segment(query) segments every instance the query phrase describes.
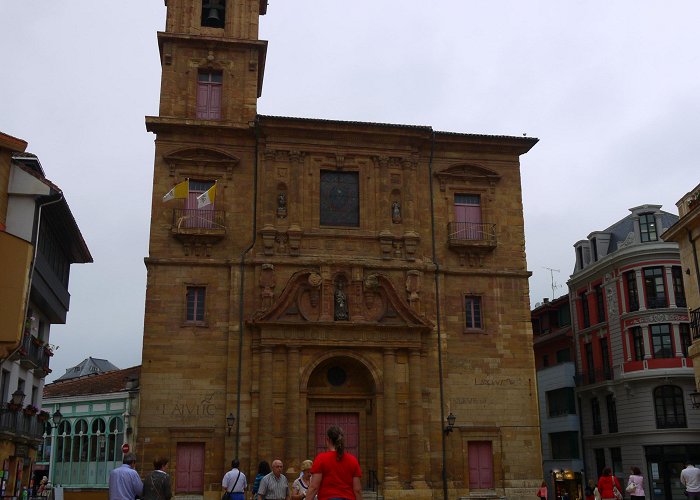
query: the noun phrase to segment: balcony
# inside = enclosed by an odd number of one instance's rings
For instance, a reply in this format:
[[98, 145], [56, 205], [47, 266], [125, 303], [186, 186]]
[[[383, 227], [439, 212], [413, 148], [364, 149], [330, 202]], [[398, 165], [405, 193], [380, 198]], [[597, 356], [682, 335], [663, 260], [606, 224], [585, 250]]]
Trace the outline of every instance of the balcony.
[[599, 383], [606, 381], [613, 380], [613, 373], [611, 368], [606, 369], [597, 369], [591, 372], [585, 373], [580, 372], [576, 374], [575, 379], [577, 387]]
[[690, 311], [690, 332], [693, 340], [697, 340], [700, 339], [700, 307]]
[[225, 212], [221, 210], [195, 209], [179, 209], [173, 209], [172, 230], [173, 235], [188, 246], [206, 245], [210, 245], [219, 241], [224, 238], [226, 234], [225, 219]]
[[44, 376], [50, 372], [49, 365], [49, 359], [53, 354], [48, 346], [45, 345], [44, 342], [29, 333], [25, 332], [22, 338], [22, 341], [19, 347], [10, 357], [11, 360], [19, 360], [21, 367], [28, 369], [35, 369], [36, 374], [40, 376]]
[[665, 296], [659, 297], [647, 297], [647, 308], [650, 309], [664, 308], [668, 307], [668, 302]]
[[488, 223], [456, 222], [450, 222], [448, 225], [448, 244], [450, 248], [465, 249], [480, 249], [488, 251], [492, 250], [497, 246], [496, 235], [496, 225]]
[[26, 414], [23, 410], [19, 409], [15, 411], [10, 409], [8, 403], [3, 403], [0, 407], [0, 434], [9, 434], [13, 436], [37, 441], [41, 439], [44, 431], [45, 422], [39, 420], [38, 416]]

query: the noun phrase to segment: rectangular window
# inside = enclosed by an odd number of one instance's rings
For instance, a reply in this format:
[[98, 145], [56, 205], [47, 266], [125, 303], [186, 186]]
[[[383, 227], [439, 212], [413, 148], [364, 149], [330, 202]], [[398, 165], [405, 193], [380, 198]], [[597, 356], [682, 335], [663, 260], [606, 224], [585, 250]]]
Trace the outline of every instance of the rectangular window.
[[612, 380], [612, 370], [610, 360], [608, 340], [606, 336], [600, 340], [600, 347], [603, 370], [604, 380]]
[[188, 196], [185, 200], [182, 216], [177, 222], [179, 228], [189, 228], [210, 229], [216, 227], [217, 222], [216, 218], [215, 201], [200, 208], [197, 199], [214, 185], [214, 181], [206, 180], [190, 180]]
[[567, 415], [576, 415], [575, 392], [574, 387], [567, 387], [545, 392], [546, 396], [548, 409], [548, 417], [557, 417]]
[[451, 238], [463, 240], [481, 240], [485, 239], [481, 213], [480, 196], [473, 194], [454, 194], [455, 225], [450, 235]]
[[613, 475], [620, 475], [624, 474], [622, 463], [622, 457], [621, 448], [617, 447], [612, 447], [614, 448], [610, 448], [611, 460]]
[[9, 400], [9, 389], [10, 375], [10, 371], [3, 368], [1, 373], [0, 388], [0, 395], [2, 399], [0, 403], [7, 403]]
[[359, 227], [359, 172], [321, 171], [320, 176], [320, 225], [325, 226]]
[[595, 287], [597, 310], [597, 323], [604, 322], [606, 319], [604, 301], [604, 293], [601, 285]]
[[692, 342], [689, 325], [686, 323], [680, 323], [679, 326], [679, 333], [682, 351], [684, 357], [688, 358], [688, 350]]
[[586, 293], [584, 291], [580, 296], [581, 303], [582, 307], [582, 314], [583, 328], [587, 328], [591, 325], [590, 321], [590, 317], [589, 306]]
[[568, 347], [564, 349], [558, 350], [556, 353], [556, 359], [558, 364], [561, 363], [570, 362], [571, 360], [571, 351]]
[[186, 303], [186, 322], [202, 323], [204, 322], [205, 312], [205, 305], [206, 287], [200, 286], [187, 286]]
[[602, 433], [602, 424], [600, 408], [599, 402], [597, 398], [593, 398], [591, 401], [591, 408], [592, 422], [593, 434], [598, 435]]
[[567, 431], [565, 432], [558, 432], [549, 434], [552, 456], [554, 460], [580, 459], [578, 432], [574, 431]]
[[598, 257], [597, 240], [596, 238], [592, 238], [590, 241], [590, 245], [592, 250], [593, 257], [593, 261], [596, 262], [598, 261]]
[[633, 359], [636, 361], [643, 361], [645, 356], [644, 344], [643, 331], [641, 327], [633, 327], [631, 330], [632, 343], [634, 352], [633, 353]]
[[655, 218], [653, 214], [644, 214], [640, 216], [640, 233], [642, 242], [657, 241], [658, 239], [656, 229], [656, 223]]
[[613, 395], [610, 394], [606, 396], [606, 406], [608, 421], [608, 433], [618, 433], [618, 427], [616, 407], [616, 402]]
[[630, 271], [625, 274], [625, 278], [627, 286], [628, 299], [630, 311], [637, 311], [639, 308], [639, 302], [636, 275], [636, 271]]
[[493, 477], [493, 460], [492, 443], [487, 441], [480, 442], [474, 441], [469, 441], [468, 446], [469, 476], [469, 489], [492, 489], [494, 484]]
[[595, 363], [592, 348], [592, 343], [585, 343], [584, 349], [585, 347], [588, 381], [590, 385], [596, 382]]
[[223, 73], [220, 71], [199, 71], [198, 76], [196, 100], [196, 119], [217, 120], [221, 119], [221, 107], [222, 89]]
[[482, 329], [482, 316], [481, 297], [477, 296], [465, 296], [465, 325], [466, 329]]
[[675, 302], [677, 307], [687, 307], [686, 299], [684, 291], [684, 285], [683, 281], [682, 270], [680, 266], [672, 266], [672, 274], [673, 286]]
[[687, 423], [684, 408], [683, 391], [680, 387], [671, 385], [663, 385], [654, 389], [654, 400], [657, 428], [687, 428]]
[[652, 351], [654, 358], [673, 358], [671, 332], [671, 328], [670, 324], [656, 324], [651, 326]]
[[562, 327], [567, 326], [571, 324], [571, 316], [568, 301], [567, 301], [566, 305], [561, 307], [557, 311], [558, 326]]
[[596, 472], [596, 477], [601, 476], [603, 470], [606, 465], [604, 449], [594, 449], [595, 463], [597, 474]]
[[667, 307], [667, 301], [664, 280], [664, 271], [663, 267], [655, 267], [651, 268], [645, 268], [643, 272], [645, 287], [647, 302], [647, 308], [662, 308]]

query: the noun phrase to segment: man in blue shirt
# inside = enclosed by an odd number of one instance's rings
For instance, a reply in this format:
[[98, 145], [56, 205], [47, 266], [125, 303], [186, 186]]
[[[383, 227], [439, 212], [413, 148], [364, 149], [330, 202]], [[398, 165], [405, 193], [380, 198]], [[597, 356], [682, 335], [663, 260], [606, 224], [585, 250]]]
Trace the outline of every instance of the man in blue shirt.
[[139, 475], [134, 468], [136, 461], [136, 456], [132, 453], [126, 453], [123, 458], [123, 464], [119, 467], [111, 471], [109, 477], [109, 500], [134, 500], [143, 494], [143, 483]]

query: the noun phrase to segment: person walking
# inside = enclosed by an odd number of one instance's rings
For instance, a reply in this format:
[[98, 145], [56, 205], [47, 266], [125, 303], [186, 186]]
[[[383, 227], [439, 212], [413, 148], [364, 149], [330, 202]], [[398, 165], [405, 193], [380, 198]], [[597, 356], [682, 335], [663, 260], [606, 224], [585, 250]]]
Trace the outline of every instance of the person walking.
[[680, 480], [684, 487], [685, 487], [686, 495], [689, 499], [700, 499], [700, 470], [689, 460], [685, 460], [686, 467], [681, 471]]
[[312, 460], [304, 460], [300, 466], [301, 474], [293, 483], [292, 488], [291, 500], [303, 500], [306, 496], [310, 483], [311, 475], [310, 470], [312, 466]]
[[327, 451], [318, 454], [314, 460], [311, 470], [311, 483], [307, 493], [307, 498], [311, 499], [318, 494], [318, 500], [328, 500], [332, 499], [345, 500], [362, 500], [361, 471], [359, 463], [355, 457], [344, 450], [344, 434], [341, 428], [337, 426], [329, 426], [326, 435], [326, 441]]
[[257, 473], [255, 477], [252, 489], [253, 496], [253, 500], [257, 500], [257, 494], [260, 483], [265, 476], [271, 472], [271, 467], [267, 461], [261, 461], [259, 464]]
[[247, 480], [245, 474], [239, 470], [240, 464], [238, 458], [231, 461], [231, 469], [224, 476], [222, 480], [222, 489], [229, 494], [227, 500], [244, 500], [244, 492], [247, 487]]
[[584, 494], [585, 500], [594, 500], [595, 496], [594, 491], [596, 488], [595, 484], [593, 480], [589, 479], [586, 486], [584, 490]]
[[547, 500], [548, 498], [548, 490], [546, 481], [542, 481], [541, 485], [537, 492], [537, 497], [541, 500]]
[[[599, 479], [597, 487], [603, 500], [616, 500], [617, 498], [622, 498], [621, 495], [622, 489], [618, 479], [612, 474], [612, 469], [609, 467], [605, 467], [600, 478]], [[616, 488], [620, 495], [619, 497], [615, 493]]]
[[257, 493], [257, 500], [291, 500], [289, 484], [286, 476], [282, 474], [283, 464], [281, 460], [277, 459], [272, 462], [272, 472], [266, 475], [261, 481]]
[[631, 500], [645, 500], [644, 484], [643, 486], [644, 479], [639, 468], [634, 465], [631, 469], [631, 473], [628, 479], [628, 484], [626, 490], [630, 495]]
[[153, 461], [154, 470], [143, 479], [143, 491], [142, 500], [170, 500], [172, 496], [171, 483], [171, 477], [164, 471], [167, 469], [168, 459], [164, 457], [158, 457]]
[[135, 453], [128, 453], [123, 456], [123, 465], [112, 470], [109, 475], [109, 500], [134, 500], [142, 495], [143, 489], [143, 483], [138, 473], [135, 469], [135, 464], [137, 460]]

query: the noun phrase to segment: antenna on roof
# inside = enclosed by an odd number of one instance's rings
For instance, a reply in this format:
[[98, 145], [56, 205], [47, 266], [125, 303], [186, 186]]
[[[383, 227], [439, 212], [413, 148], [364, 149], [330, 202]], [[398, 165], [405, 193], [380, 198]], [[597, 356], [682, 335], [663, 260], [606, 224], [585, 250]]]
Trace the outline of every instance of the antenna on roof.
[[551, 283], [552, 295], [552, 299], [553, 301], [556, 297], [556, 289], [561, 288], [559, 284], [554, 281], [553, 274], [555, 272], [559, 273], [561, 271], [558, 269], [551, 268], [544, 266], [542, 267], [550, 272]]

